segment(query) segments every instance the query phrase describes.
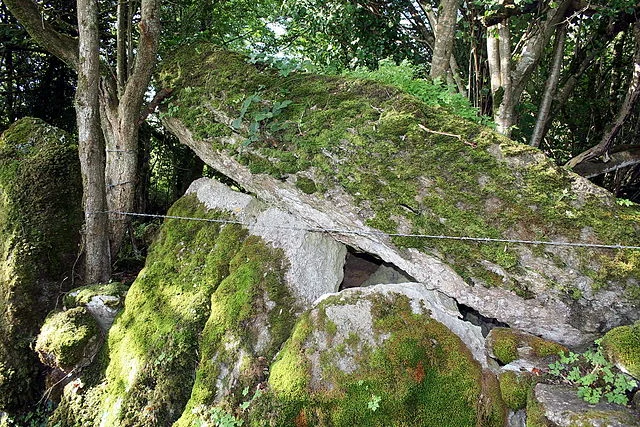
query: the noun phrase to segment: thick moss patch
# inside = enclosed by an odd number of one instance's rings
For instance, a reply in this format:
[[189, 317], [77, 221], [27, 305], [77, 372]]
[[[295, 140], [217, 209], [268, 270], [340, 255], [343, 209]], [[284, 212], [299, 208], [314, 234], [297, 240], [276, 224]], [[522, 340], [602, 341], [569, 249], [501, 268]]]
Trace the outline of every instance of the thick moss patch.
[[[194, 406], [213, 404], [217, 384], [215, 380], [218, 370], [235, 363], [234, 354], [224, 357], [232, 338], [241, 342], [241, 347], [249, 355], [247, 369], [241, 376], [240, 385], [254, 385], [261, 380], [259, 375], [251, 375], [262, 357], [271, 357], [292, 328], [294, 305], [284, 285], [283, 275], [286, 270], [281, 254], [238, 225], [169, 219], [162, 226], [158, 238], [149, 251], [145, 267], [127, 292], [124, 309], [110, 329], [101, 377], [85, 394], [88, 398], [68, 393], [54, 416], [55, 420], [65, 420], [63, 425], [93, 424], [112, 425], [170, 425], [180, 418], [186, 406], [185, 421], [187, 426], [197, 419], [191, 414]], [[193, 194], [182, 198], [170, 210], [168, 215], [218, 219], [226, 216], [220, 212], [207, 210]], [[253, 328], [253, 323], [260, 314], [265, 315], [273, 339], [257, 353], [259, 335], [264, 331]], [[93, 288], [81, 290], [75, 297], [75, 302], [97, 291]]]
[[[337, 304], [354, 302], [337, 301], [333, 298], [326, 299], [314, 310], [300, 319], [293, 334], [279, 354], [277, 361], [272, 365], [268, 392], [256, 402], [250, 417], [250, 425], [267, 425], [288, 426], [292, 425], [423, 426], [502, 426], [504, 416], [500, 401], [491, 401], [483, 391], [485, 387], [482, 370], [461, 341], [443, 325], [424, 314], [413, 314], [408, 298], [399, 295], [394, 297], [377, 296], [366, 298], [371, 304], [374, 322], [374, 340], [380, 340], [380, 345], [374, 345], [354, 332], [335, 342], [335, 324], [322, 312]], [[344, 367], [345, 354], [355, 363], [355, 369]], [[316, 354], [318, 346], [327, 349]]]
[[514, 361], [520, 358], [519, 348], [525, 349], [529, 352], [528, 357], [541, 358], [560, 354], [562, 352], [568, 352], [568, 349], [562, 345], [521, 331], [516, 329], [499, 327], [491, 330], [486, 342], [487, 347], [489, 351], [501, 364], [505, 365]]
[[39, 353], [42, 362], [49, 366], [59, 368], [66, 372], [71, 372], [74, 368], [88, 365], [95, 354], [101, 337], [98, 325], [94, 318], [82, 306], [65, 311], [52, 313], [47, 317], [36, 342], [35, 350]]
[[0, 138], [0, 337], [0, 411], [19, 412], [26, 409], [26, 405], [35, 398], [39, 385], [37, 378], [42, 367], [31, 345], [46, 315], [53, 307], [58, 292], [65, 289], [64, 277], [69, 275], [76, 254], [81, 220], [81, 182], [77, 148], [68, 134], [37, 119], [25, 118], [12, 125]]
[[604, 353], [609, 360], [637, 379], [640, 379], [640, 321], [632, 325], [618, 327], [611, 330], [604, 336], [601, 342]]
[[517, 373], [513, 371], [507, 371], [500, 374], [499, 378], [500, 390], [502, 398], [509, 409], [516, 410], [524, 409], [527, 404], [527, 400], [529, 393], [535, 384], [529, 373]]
[[[163, 85], [175, 89], [166, 112], [180, 119], [198, 138], [234, 156], [254, 173], [264, 173], [296, 183], [303, 192], [312, 193], [338, 187], [344, 188], [367, 215], [367, 224], [387, 232], [397, 232], [399, 223], [405, 224], [402, 231], [417, 234], [544, 240], [584, 240], [586, 234], [591, 242], [640, 245], [640, 211], [613, 203], [612, 197], [593, 192], [579, 193], [571, 188], [582, 186], [573, 175], [557, 167], [537, 150], [508, 140], [489, 129], [424, 104], [404, 92], [370, 81], [294, 73], [285, 78], [263, 64], [248, 64], [243, 57], [210, 45], [184, 46], [165, 63], [159, 77]], [[486, 286], [504, 287], [527, 299], [534, 296], [526, 283], [517, 278], [526, 274], [522, 246], [398, 237], [393, 240], [399, 246], [416, 248], [443, 258], [469, 281]], [[580, 250], [555, 251], [538, 248], [534, 254], [558, 268], [539, 271], [547, 285], [570, 303], [580, 298], [583, 292], [560, 273], [570, 264], [573, 270], [591, 273], [593, 289], [616, 284], [626, 288], [626, 298], [639, 299], [638, 282], [627, 278], [640, 276], [640, 261], [633, 251]], [[498, 267], [507, 274], [496, 274]]]

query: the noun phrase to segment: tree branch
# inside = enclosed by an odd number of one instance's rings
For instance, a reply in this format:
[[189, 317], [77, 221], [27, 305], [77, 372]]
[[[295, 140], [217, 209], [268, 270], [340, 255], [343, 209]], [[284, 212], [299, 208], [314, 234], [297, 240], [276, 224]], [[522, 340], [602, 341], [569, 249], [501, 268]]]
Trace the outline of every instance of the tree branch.
[[36, 4], [31, 0], [3, 0], [9, 10], [26, 30], [35, 41], [75, 70], [78, 70], [78, 41], [74, 38], [56, 31], [43, 17]]
[[573, 170], [576, 173], [586, 178], [591, 178], [606, 173], [615, 171], [622, 168], [640, 164], [640, 145], [627, 145], [618, 147], [618, 150], [610, 155], [608, 161], [606, 162], [592, 160], [583, 162], [577, 165]]

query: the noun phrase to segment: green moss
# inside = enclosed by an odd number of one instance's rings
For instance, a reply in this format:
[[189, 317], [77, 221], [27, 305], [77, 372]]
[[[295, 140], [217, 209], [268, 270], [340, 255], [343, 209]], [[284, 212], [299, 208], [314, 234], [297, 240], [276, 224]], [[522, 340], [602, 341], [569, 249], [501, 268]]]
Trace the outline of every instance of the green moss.
[[[238, 225], [166, 219], [149, 251], [145, 266], [126, 294], [125, 307], [109, 331], [108, 352], [104, 355], [102, 369], [95, 374], [81, 396], [65, 393], [64, 404], [56, 412], [54, 419], [64, 420], [63, 425], [97, 424], [124, 425], [190, 425], [197, 420], [196, 413], [203, 408], [207, 414], [212, 407], [219, 386], [218, 377], [224, 369], [239, 369], [239, 382], [232, 387], [226, 401], [231, 407], [239, 403], [239, 390], [246, 386], [254, 387], [263, 380], [264, 370], [292, 329], [297, 308], [284, 283], [286, 268], [281, 251], [273, 248]], [[227, 214], [207, 210], [193, 194], [182, 198], [170, 209], [169, 215], [209, 218], [225, 218]], [[102, 291], [123, 291], [120, 285], [111, 284], [81, 289], [70, 297], [76, 305]]]
[[502, 373], [499, 377], [500, 391], [505, 404], [513, 411], [523, 409], [527, 406], [527, 397], [531, 389], [534, 384], [528, 374], [524, 373], [517, 373], [513, 371], [509, 371]]
[[545, 410], [543, 406], [535, 399], [534, 392], [533, 388], [529, 390], [527, 399], [526, 412], [527, 416], [526, 421], [526, 427], [552, 427], [553, 425], [545, 416]]
[[[259, 237], [249, 236], [244, 241], [240, 249], [230, 262], [228, 275], [220, 284], [212, 296], [210, 316], [202, 332], [200, 342], [200, 360], [190, 399], [177, 426], [190, 426], [197, 418], [196, 413], [214, 405], [223, 405], [233, 408], [239, 404], [242, 397], [240, 392], [243, 388], [254, 389], [263, 379], [266, 362], [272, 359], [293, 328], [296, 306], [284, 283], [283, 253], [266, 245]], [[237, 382], [221, 391], [232, 392], [221, 401], [215, 397], [220, 394], [219, 384], [232, 381], [224, 376], [223, 369], [231, 370], [235, 366], [239, 367]], [[269, 335], [268, 342], [259, 344], [265, 327]], [[267, 314], [268, 320], [263, 325], [259, 319], [260, 314]], [[263, 347], [257, 355], [259, 345]]]
[[42, 366], [31, 346], [47, 314], [54, 306], [60, 287], [64, 277], [68, 276], [76, 256], [81, 220], [81, 183], [77, 149], [69, 135], [37, 119], [25, 118], [15, 123], [0, 136], [0, 334], [3, 338], [0, 342], [0, 411], [15, 413], [26, 409], [29, 402], [40, 397], [42, 384], [39, 379]]
[[[319, 315], [306, 315], [297, 326], [293, 336], [285, 345], [277, 361], [272, 367], [269, 382], [270, 390], [264, 398], [269, 404], [261, 403], [250, 418], [251, 425], [260, 425], [260, 420], [269, 420], [270, 425], [293, 425], [303, 420], [310, 425], [386, 425], [390, 426], [413, 425], [449, 425], [453, 426], [502, 425], [504, 412], [500, 402], [491, 401], [483, 391], [483, 373], [462, 342], [444, 326], [425, 315], [412, 314], [408, 298], [399, 296], [395, 297], [374, 296], [366, 298], [373, 303], [371, 311], [374, 315], [375, 333], [388, 338], [376, 349], [350, 334], [348, 339], [350, 351], [334, 343], [320, 353], [320, 371], [312, 375], [322, 377], [322, 386], [312, 384], [311, 361], [315, 346], [312, 319], [324, 317]], [[334, 365], [345, 351], [355, 356], [356, 371], [346, 373]], [[312, 313], [320, 313], [323, 308], [335, 303], [349, 304], [338, 296], [326, 299]]]
[[519, 358], [518, 348], [523, 347], [527, 347], [531, 348], [532, 356], [541, 358], [553, 355], [557, 355], [568, 350], [565, 346], [530, 334], [525, 333], [519, 330], [510, 328], [495, 328], [491, 330], [487, 343], [490, 350], [496, 358], [502, 364], [507, 364]]
[[70, 290], [64, 297], [64, 307], [71, 308], [88, 304], [94, 296], [99, 296], [103, 295], [114, 296], [121, 298], [125, 296], [129, 286], [119, 282], [111, 282], [113, 283], [89, 285]]
[[46, 319], [36, 342], [35, 349], [39, 354], [42, 362], [50, 366], [59, 368], [68, 372], [81, 363], [87, 363], [91, 352], [95, 352], [100, 338], [100, 330], [96, 321], [82, 306], [64, 311], [51, 313]]
[[[255, 108], [266, 108], [284, 100], [293, 101], [278, 115], [278, 121], [288, 124], [273, 131], [267, 122], [257, 132], [258, 138], [247, 147], [240, 147], [239, 142], [248, 136], [241, 130], [236, 138], [211, 138], [211, 143], [217, 148], [235, 156], [255, 173], [267, 173], [279, 179], [295, 181], [290, 175], [297, 174], [300, 190], [312, 194], [317, 189], [344, 188], [362, 208], [373, 211], [366, 223], [388, 232], [397, 232], [398, 218], [412, 226], [410, 232], [419, 234], [528, 239], [580, 239], [583, 228], [589, 226], [598, 242], [640, 244], [637, 210], [618, 206], [598, 196], [585, 196], [581, 201], [569, 188], [574, 178], [567, 172], [555, 166], [536, 149], [516, 144], [488, 129], [427, 105], [397, 89], [370, 81], [294, 73], [285, 78], [264, 65], [249, 65], [243, 57], [210, 45], [185, 46], [165, 63], [160, 78], [164, 85], [175, 88], [172, 103], [178, 107], [176, 114], [190, 130], [197, 132], [209, 123], [217, 121], [210, 108], [222, 111], [232, 120], [241, 117], [242, 102], [254, 93], [262, 98]], [[487, 260], [514, 274], [520, 273], [521, 255], [517, 246], [397, 237], [392, 240], [397, 245], [443, 255], [462, 277], [486, 286], [499, 286], [514, 290], [525, 298], [531, 293], [490, 272], [480, 261]], [[640, 298], [636, 288], [627, 284], [622, 278], [640, 274], [638, 260], [627, 254], [627, 261], [615, 262], [611, 252], [590, 252], [581, 257], [586, 268], [595, 257], [601, 265], [613, 260], [600, 283], [617, 282], [629, 288], [628, 298]], [[312, 170], [313, 187], [296, 172]], [[561, 269], [564, 263], [561, 257], [555, 261]], [[460, 137], [443, 135], [443, 131]]]
[[296, 187], [297, 187], [302, 191], [307, 194], [312, 194], [316, 192], [317, 188], [315, 184], [311, 179], [304, 177], [299, 176], [296, 181]]
[[624, 370], [637, 379], [640, 379], [640, 321], [630, 325], [617, 327], [606, 333], [602, 340], [601, 344], [605, 355], [611, 362], [624, 368]]
[[517, 349], [518, 347], [519, 341], [508, 329], [500, 330], [497, 328], [492, 331], [493, 336], [492, 347], [491, 349], [497, 360], [502, 364], [507, 364], [519, 358]]

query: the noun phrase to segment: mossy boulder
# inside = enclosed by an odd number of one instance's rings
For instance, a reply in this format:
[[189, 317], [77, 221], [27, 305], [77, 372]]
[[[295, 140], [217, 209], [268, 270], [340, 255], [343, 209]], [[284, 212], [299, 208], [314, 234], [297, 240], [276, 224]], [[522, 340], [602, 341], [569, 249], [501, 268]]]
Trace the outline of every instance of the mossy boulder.
[[416, 280], [434, 287], [484, 315], [569, 346], [585, 345], [613, 327], [640, 319], [640, 258], [637, 251], [415, 237], [411, 235], [592, 243], [640, 245], [640, 210], [617, 205], [612, 195], [554, 164], [538, 150], [510, 140], [486, 128], [430, 106], [397, 89], [370, 81], [297, 73], [284, 77], [264, 64], [251, 64], [243, 57], [208, 44], [184, 46], [164, 62], [158, 82], [174, 91], [165, 106], [164, 124], [208, 164], [259, 198], [277, 204], [310, 224], [330, 229], [339, 240], [398, 266]]
[[47, 314], [53, 307], [59, 292], [65, 289], [77, 253], [82, 219], [81, 206], [82, 189], [77, 149], [74, 141], [68, 134], [37, 119], [25, 118], [15, 123], [0, 136], [0, 337], [0, 411], [20, 412], [35, 398], [37, 391], [42, 385], [38, 379], [43, 368], [31, 346]]
[[535, 384], [530, 374], [512, 371], [505, 371], [499, 375], [500, 392], [503, 400], [508, 408], [515, 411], [525, 409], [527, 404], [527, 398], [531, 390]]
[[324, 298], [310, 311], [303, 315], [272, 366], [266, 391], [251, 402], [249, 425], [288, 426], [292, 425], [383, 426], [503, 426], [505, 413], [496, 378], [485, 372], [459, 337], [431, 316], [428, 301], [417, 296], [424, 287], [419, 284], [405, 285], [381, 285], [364, 289], [350, 289]]
[[129, 286], [123, 283], [116, 282], [110, 283], [89, 285], [70, 290], [65, 296], [63, 301], [66, 308], [85, 307], [90, 314], [96, 319], [102, 331], [106, 332], [112, 324], [118, 312], [122, 309], [125, 296]]
[[91, 314], [83, 307], [76, 307], [69, 310], [54, 312], [47, 316], [35, 343], [35, 350], [44, 364], [61, 370], [67, 373], [77, 370], [90, 364], [98, 350], [102, 337], [98, 324]]
[[565, 346], [524, 332], [516, 329], [510, 328], [496, 327], [491, 330], [488, 335], [486, 341], [487, 349], [490, 355], [503, 365], [506, 365], [518, 359], [526, 359], [532, 362], [534, 366], [537, 361], [538, 367], [547, 367], [540, 364], [545, 365], [542, 359], [558, 355], [569, 350]]
[[[296, 315], [300, 310], [284, 279], [288, 267], [282, 252], [233, 222], [232, 211], [207, 207], [194, 191], [177, 201], [168, 213], [173, 216], [203, 218], [210, 221], [166, 220], [149, 252], [145, 266], [127, 292], [123, 310], [109, 331], [107, 344], [95, 371], [81, 378], [83, 390], [67, 386], [62, 401], [52, 419], [64, 426], [83, 425], [143, 425], [147, 426], [190, 425], [198, 420], [197, 409], [222, 404], [236, 405], [245, 387], [255, 387], [265, 379], [265, 369], [291, 331]], [[85, 293], [88, 299], [95, 289], [83, 289], [73, 296], [76, 305]]]
[[640, 321], [631, 325], [621, 326], [613, 329], [606, 333], [601, 342], [604, 353], [610, 362], [614, 364], [620, 369], [635, 378], [640, 380]]

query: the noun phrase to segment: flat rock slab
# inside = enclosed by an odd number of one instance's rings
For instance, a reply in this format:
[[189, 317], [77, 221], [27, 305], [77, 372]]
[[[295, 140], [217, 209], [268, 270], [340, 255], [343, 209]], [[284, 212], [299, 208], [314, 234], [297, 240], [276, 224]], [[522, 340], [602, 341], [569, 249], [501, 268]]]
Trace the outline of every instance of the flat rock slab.
[[544, 409], [544, 415], [553, 425], [561, 427], [623, 427], [640, 426], [640, 413], [625, 406], [607, 403], [589, 404], [577, 396], [576, 389], [561, 385], [539, 384], [535, 386], [534, 395], [535, 399]]

